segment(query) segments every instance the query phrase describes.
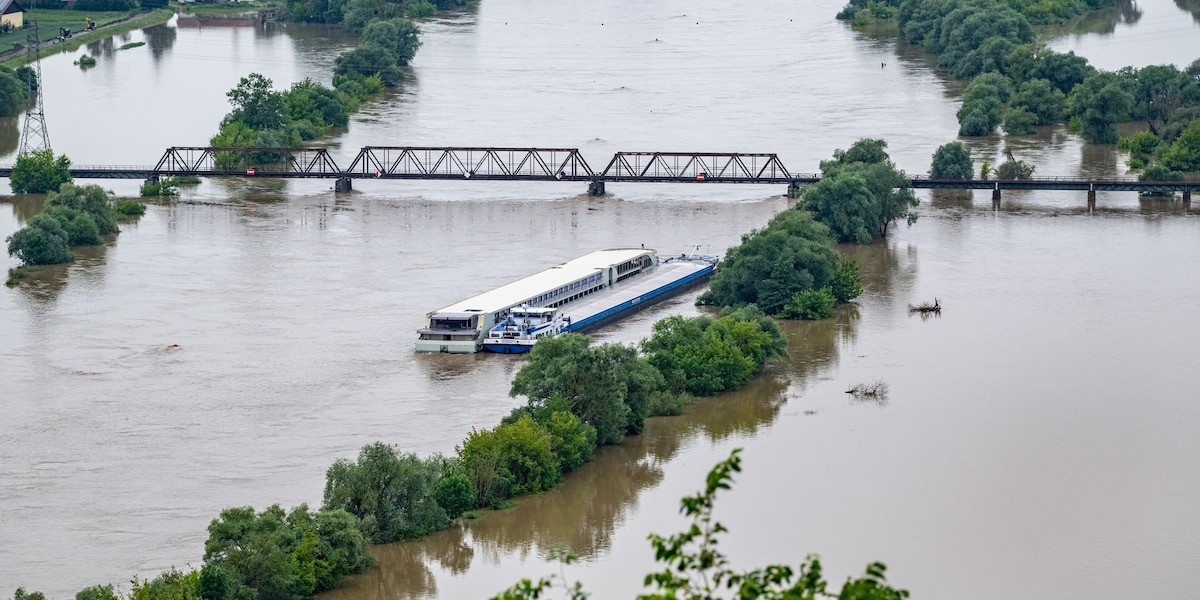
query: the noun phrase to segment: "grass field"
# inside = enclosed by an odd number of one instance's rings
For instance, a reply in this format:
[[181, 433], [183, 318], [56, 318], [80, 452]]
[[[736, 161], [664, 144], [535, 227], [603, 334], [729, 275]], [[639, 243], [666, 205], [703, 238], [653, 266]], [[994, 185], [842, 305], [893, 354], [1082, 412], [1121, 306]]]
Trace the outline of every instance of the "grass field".
[[[32, 14], [27, 11], [24, 16], [26, 21], [36, 19], [39, 26], [39, 34], [43, 42], [51, 41], [58, 36], [60, 27], [69, 28], [73, 34], [82, 33], [85, 27], [85, 19], [89, 17], [95, 21], [98, 27], [131, 15], [131, 11], [105, 12], [93, 12], [69, 10], [35, 10]], [[8, 51], [14, 48], [14, 44], [25, 44], [27, 36], [27, 29], [17, 29], [0, 35], [0, 51]]]
[[[174, 15], [174, 9], [156, 9], [124, 22], [113, 24], [114, 22], [137, 13], [129, 12], [93, 12], [58, 10], [37, 10], [35, 16], [39, 24], [39, 31], [43, 41], [41, 56], [51, 55], [64, 51], [73, 51], [85, 43], [166, 22]], [[24, 45], [26, 30], [17, 30], [0, 37], [0, 52], [8, 51], [13, 48], [13, 42]], [[62, 43], [53, 42], [60, 27], [69, 27], [73, 34], [71, 38]], [[3, 60], [2, 64], [14, 68], [23, 64], [25, 55], [20, 53]], [[91, 17], [97, 24], [97, 30], [89, 32], [82, 32], [85, 17]], [[74, 26], [70, 23], [77, 23], [79, 34]], [[8, 36], [15, 36], [11, 41]]]

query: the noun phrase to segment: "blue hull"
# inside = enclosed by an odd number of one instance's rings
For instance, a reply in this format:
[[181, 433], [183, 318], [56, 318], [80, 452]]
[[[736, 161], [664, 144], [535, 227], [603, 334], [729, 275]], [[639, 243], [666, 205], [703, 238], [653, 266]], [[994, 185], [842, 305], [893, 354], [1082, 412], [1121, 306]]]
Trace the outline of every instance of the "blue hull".
[[533, 347], [529, 345], [511, 344], [485, 344], [482, 345], [484, 350], [496, 353], [509, 354], [515, 354], [524, 353], [530, 350]]
[[582, 333], [594, 329], [623, 316], [628, 313], [646, 308], [668, 297], [702, 281], [711, 276], [717, 266], [713, 263], [706, 267], [679, 279], [662, 286], [638, 297], [624, 302], [592, 316], [573, 323], [566, 328], [566, 332]]

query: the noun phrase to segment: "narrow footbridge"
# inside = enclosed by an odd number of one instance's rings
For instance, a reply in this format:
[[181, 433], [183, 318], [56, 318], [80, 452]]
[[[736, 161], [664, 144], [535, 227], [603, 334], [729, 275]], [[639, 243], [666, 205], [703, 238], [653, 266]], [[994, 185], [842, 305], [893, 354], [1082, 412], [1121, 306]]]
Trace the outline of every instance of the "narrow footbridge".
[[[790, 196], [797, 196], [802, 186], [820, 181], [820, 175], [790, 172], [774, 153], [622, 152], [615, 153], [602, 171], [595, 171], [575, 148], [367, 146], [361, 149], [347, 168], [341, 168], [325, 148], [245, 148], [173, 147], [166, 150], [155, 166], [77, 165], [70, 169], [76, 179], [144, 179], [152, 182], [164, 177], [315, 178], [335, 180], [336, 191], [350, 191], [354, 179], [462, 180], [475, 181], [559, 181], [587, 183], [589, 195], [604, 195], [606, 182], [659, 183], [767, 184], [786, 185]], [[1037, 178], [1018, 180], [974, 179], [943, 179], [914, 176], [911, 187], [922, 189], [989, 189], [997, 202], [1002, 190], [1071, 190], [1088, 192], [1089, 202], [1094, 202], [1096, 191], [1128, 191], [1146, 193], [1182, 193], [1188, 202], [1193, 191], [1200, 191], [1200, 181], [1139, 181], [1133, 178]], [[0, 176], [10, 176], [12, 167], [0, 165]]]

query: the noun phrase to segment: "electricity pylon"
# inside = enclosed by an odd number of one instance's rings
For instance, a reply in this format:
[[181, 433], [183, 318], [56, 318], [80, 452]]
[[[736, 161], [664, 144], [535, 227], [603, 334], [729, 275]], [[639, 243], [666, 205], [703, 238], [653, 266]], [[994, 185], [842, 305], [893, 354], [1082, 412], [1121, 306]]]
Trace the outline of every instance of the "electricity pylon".
[[[40, 40], [37, 20], [32, 18], [27, 33], [26, 55], [27, 63], [33, 71], [33, 76], [27, 78], [28, 94], [28, 103], [24, 120], [19, 157], [51, 148], [44, 115], [42, 99], [45, 87], [40, 62]], [[31, 2], [30, 15], [32, 16], [33, 6]]]

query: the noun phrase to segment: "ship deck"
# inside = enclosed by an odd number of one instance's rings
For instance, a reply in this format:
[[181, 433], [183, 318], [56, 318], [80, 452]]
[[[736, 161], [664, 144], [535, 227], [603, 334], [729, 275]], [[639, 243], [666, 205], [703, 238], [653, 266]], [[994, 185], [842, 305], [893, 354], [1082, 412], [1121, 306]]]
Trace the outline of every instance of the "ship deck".
[[602, 314], [632, 301], [634, 307], [644, 297], [688, 277], [713, 266], [709, 263], [702, 261], [672, 261], [662, 263], [651, 272], [631, 278], [605, 290], [568, 304], [562, 307], [563, 314], [570, 317], [571, 321], [568, 331], [575, 332], [583, 332], [601, 325], [608, 320]]

